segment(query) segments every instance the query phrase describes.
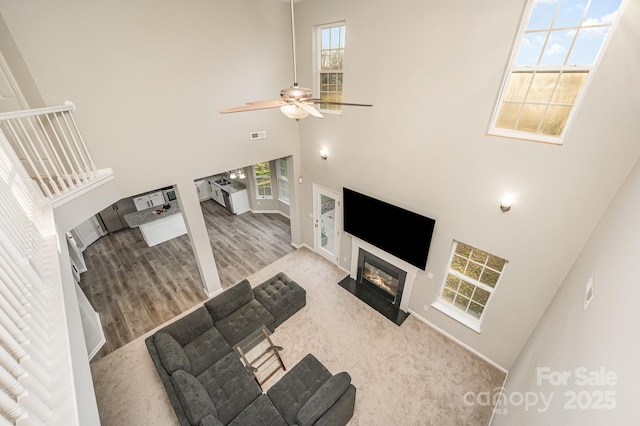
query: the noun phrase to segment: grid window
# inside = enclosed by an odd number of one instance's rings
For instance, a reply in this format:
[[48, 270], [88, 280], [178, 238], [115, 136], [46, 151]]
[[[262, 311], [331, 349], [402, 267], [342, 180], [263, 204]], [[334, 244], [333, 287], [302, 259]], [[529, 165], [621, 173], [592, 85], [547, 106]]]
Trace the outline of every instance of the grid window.
[[489, 133], [493, 134], [548, 142], [561, 143], [595, 68], [613, 28], [619, 11], [624, 0], [530, 0], [512, 56], [511, 62], [494, 115]]
[[[343, 23], [319, 27], [319, 31], [319, 79], [320, 97], [322, 100], [334, 102], [342, 102], [343, 84], [343, 72], [345, 41], [345, 25]], [[333, 105], [321, 104], [321, 111], [337, 112], [341, 112], [341, 105]]]
[[253, 166], [255, 181], [256, 179], [256, 190], [257, 198], [262, 199], [272, 198], [272, 189], [271, 182], [270, 167], [269, 162], [261, 162], [263, 163], [258, 163]]
[[278, 191], [279, 199], [285, 202], [289, 203], [289, 186], [288, 177], [287, 164], [286, 159], [282, 158], [277, 160], [278, 186]]
[[491, 296], [495, 290], [506, 265], [506, 260], [463, 243], [455, 241], [452, 251], [450, 263], [440, 293], [438, 301], [445, 305], [466, 316], [471, 324], [478, 325], [483, 317]]

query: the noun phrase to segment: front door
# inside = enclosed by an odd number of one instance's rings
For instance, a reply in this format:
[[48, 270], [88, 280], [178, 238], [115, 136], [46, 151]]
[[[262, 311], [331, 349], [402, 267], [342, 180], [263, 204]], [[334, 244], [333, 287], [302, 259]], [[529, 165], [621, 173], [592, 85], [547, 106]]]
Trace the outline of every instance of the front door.
[[313, 184], [314, 202], [314, 250], [321, 255], [335, 264], [338, 264], [340, 243], [341, 213], [341, 194]]

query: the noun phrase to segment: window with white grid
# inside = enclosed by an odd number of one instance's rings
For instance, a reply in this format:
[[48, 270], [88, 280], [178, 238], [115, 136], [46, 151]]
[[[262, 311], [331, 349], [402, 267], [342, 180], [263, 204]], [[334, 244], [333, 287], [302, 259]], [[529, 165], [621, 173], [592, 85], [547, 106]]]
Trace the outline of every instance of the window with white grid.
[[[318, 27], [318, 47], [317, 51], [318, 55], [318, 71], [320, 99], [332, 102], [342, 102], [343, 79], [344, 75], [343, 70], [345, 46], [345, 26], [344, 22], [327, 25]], [[341, 105], [324, 104], [320, 104], [321, 111], [339, 113], [341, 112]]]
[[458, 241], [454, 241], [448, 268], [443, 281], [435, 307], [455, 318], [478, 331], [491, 297], [495, 291], [508, 261], [497, 256]]
[[271, 175], [269, 162], [262, 162], [254, 165], [253, 168], [256, 185], [256, 198], [260, 199], [264, 199], [273, 198], [272, 194]]
[[498, 102], [490, 125], [489, 134], [561, 144], [609, 40], [616, 24], [619, 13], [626, 0], [530, 0], [528, 5], [517, 38]]
[[278, 195], [279, 199], [287, 203], [289, 202], [289, 187], [287, 166], [287, 162], [285, 158], [277, 159], [277, 167], [278, 189]]

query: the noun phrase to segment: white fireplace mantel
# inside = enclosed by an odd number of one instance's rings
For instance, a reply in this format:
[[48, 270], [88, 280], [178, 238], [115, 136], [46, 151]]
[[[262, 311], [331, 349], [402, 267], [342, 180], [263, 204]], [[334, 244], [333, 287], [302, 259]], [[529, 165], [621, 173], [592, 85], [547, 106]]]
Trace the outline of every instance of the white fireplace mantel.
[[408, 311], [409, 301], [411, 296], [414, 283], [418, 272], [418, 268], [358, 238], [352, 236], [352, 246], [350, 272], [350, 277], [356, 281], [357, 278], [358, 255], [360, 248], [382, 259], [403, 270], [407, 273], [400, 303], [400, 309], [406, 312]]

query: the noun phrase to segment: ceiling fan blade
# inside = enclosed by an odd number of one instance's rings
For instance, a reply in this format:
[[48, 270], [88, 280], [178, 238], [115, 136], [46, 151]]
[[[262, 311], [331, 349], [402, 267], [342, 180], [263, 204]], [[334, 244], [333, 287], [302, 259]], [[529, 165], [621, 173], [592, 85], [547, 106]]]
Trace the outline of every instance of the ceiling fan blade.
[[343, 102], [325, 101], [321, 99], [313, 98], [315, 99], [307, 99], [306, 101], [310, 103], [316, 104], [331, 105], [336, 105], [355, 106], [372, 107], [373, 105], [372, 104], [368, 104], [352, 103]]
[[273, 100], [271, 101], [260, 101], [248, 104], [242, 106], [234, 107], [223, 109], [219, 111], [222, 114], [240, 112], [257, 110], [275, 108], [279, 107], [287, 103], [281, 100]]
[[279, 103], [280, 106], [285, 104], [286, 102], [281, 99], [276, 99], [278, 100], [272, 100], [258, 101], [248, 102], [247, 105], [274, 105], [275, 103]]
[[319, 118], [324, 118], [324, 116], [315, 108], [311, 105], [305, 102], [293, 102], [293, 105], [294, 104], [308, 113], [313, 116]]

